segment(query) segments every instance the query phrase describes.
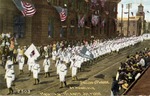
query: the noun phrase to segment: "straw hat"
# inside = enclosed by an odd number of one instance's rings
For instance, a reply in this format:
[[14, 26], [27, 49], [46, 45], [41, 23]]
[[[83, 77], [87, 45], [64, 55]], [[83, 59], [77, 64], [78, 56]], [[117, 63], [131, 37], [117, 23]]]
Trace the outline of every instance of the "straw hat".
[[122, 86], [124, 89], [128, 89], [128, 85], [129, 86], [127, 83], [123, 83], [125, 84], [122, 84]]

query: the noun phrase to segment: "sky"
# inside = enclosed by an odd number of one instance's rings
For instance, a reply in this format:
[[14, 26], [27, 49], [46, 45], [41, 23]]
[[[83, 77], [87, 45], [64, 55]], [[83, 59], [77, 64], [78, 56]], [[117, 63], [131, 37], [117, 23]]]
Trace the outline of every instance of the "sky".
[[[132, 11], [134, 15], [132, 15], [135, 16], [138, 10], [138, 4], [139, 6], [141, 2], [144, 7], [145, 16], [145, 20], [150, 22], [150, 4], [150, 0], [121, 0], [121, 2], [119, 2], [118, 7], [118, 18], [121, 18], [121, 14], [122, 8], [121, 9], [122, 3], [124, 7], [123, 8], [124, 12], [128, 12], [128, 10], [126, 8], [126, 4], [132, 3], [132, 8], [130, 10], [130, 16], [132, 16], [131, 14]], [[128, 14], [123, 14], [123, 17], [126, 18], [128, 17]], [[149, 12], [149, 13], [147, 12], [148, 10]]]

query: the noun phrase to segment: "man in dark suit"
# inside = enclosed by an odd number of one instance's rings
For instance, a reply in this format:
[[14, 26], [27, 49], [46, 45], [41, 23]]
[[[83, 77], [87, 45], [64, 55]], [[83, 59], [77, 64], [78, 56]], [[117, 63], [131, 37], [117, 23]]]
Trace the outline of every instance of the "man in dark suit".
[[113, 77], [113, 80], [111, 90], [113, 94], [112, 95], [114, 96], [119, 95], [119, 85], [117, 79], [116, 81], [116, 77]]

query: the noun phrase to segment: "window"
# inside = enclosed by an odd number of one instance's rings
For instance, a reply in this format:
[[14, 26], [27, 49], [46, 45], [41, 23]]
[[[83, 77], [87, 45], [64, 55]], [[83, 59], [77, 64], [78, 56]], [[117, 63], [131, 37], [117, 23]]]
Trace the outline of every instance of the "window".
[[48, 37], [49, 37], [53, 38], [54, 28], [54, 18], [52, 17], [50, 17], [48, 25]]
[[76, 4], [77, 4], [76, 0], [72, 0], [74, 1], [71, 1], [71, 7], [74, 9], [76, 9]]
[[83, 7], [84, 7], [82, 0], [81, 2], [78, 2], [78, 7], [79, 11], [83, 11]]
[[66, 38], [67, 36], [67, 26], [62, 26], [60, 30], [60, 37], [62, 38]]
[[74, 29], [75, 25], [74, 27], [75, 23], [75, 20], [71, 20], [70, 23], [71, 24], [70, 27], [70, 35], [73, 36], [74, 36], [75, 28]]
[[14, 19], [14, 32], [13, 33], [15, 34], [13, 34], [15, 38], [23, 38], [25, 33], [25, 18], [22, 16], [15, 16]]
[[135, 27], [136, 23], [137, 22], [133, 21], [133, 27]]

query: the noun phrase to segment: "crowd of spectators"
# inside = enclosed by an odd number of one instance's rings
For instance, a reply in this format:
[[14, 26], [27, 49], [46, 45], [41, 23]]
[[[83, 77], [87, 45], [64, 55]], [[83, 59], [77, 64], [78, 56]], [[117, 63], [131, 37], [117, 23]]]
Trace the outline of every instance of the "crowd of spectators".
[[14, 54], [15, 50], [14, 52], [15, 45], [16, 47], [18, 45], [17, 40], [10, 34], [12, 33], [4, 33], [0, 34], [0, 56], [2, 65], [4, 65], [6, 62], [7, 56], [12, 56], [11, 59], [15, 53]]
[[149, 64], [150, 62], [150, 50], [149, 48], [145, 48], [144, 50], [137, 52], [135, 54], [128, 56], [127, 57], [126, 61], [124, 62], [119, 63], [121, 64], [119, 68], [115, 77], [113, 77], [113, 81], [111, 90], [114, 95], [116, 95], [120, 94], [129, 88], [130, 85], [141, 76], [142, 73], [146, 68]]

